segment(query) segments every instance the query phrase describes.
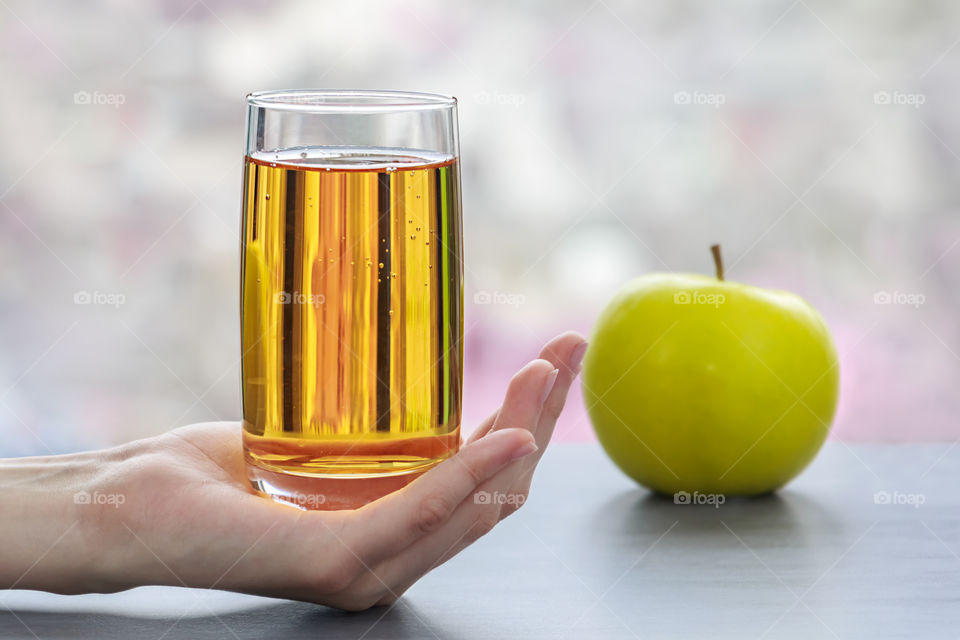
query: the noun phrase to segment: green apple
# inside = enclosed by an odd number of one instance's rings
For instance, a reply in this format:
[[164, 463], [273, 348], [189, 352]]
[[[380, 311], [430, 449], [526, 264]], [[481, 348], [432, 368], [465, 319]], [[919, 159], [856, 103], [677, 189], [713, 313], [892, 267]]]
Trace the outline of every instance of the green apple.
[[583, 386], [586, 406], [601, 445], [616, 464], [634, 480], [655, 491], [669, 494], [681, 491], [733, 495], [754, 495], [778, 489], [795, 476], [813, 459], [827, 436], [838, 399], [839, 374], [836, 350], [823, 319], [809, 304], [794, 294], [725, 281], [718, 247], [713, 247], [718, 277], [687, 274], [651, 274], [635, 279], [620, 290], [599, 317], [583, 363]]

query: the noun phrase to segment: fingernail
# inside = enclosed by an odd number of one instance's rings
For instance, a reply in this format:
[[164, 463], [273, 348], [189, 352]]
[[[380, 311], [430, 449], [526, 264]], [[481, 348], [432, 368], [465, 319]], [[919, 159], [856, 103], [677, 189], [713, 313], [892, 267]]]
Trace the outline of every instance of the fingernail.
[[542, 393], [541, 405], [543, 405], [553, 388], [555, 384], [559, 371], [558, 369], [554, 369], [548, 374], [544, 389]]
[[572, 371], [576, 374], [580, 372], [582, 363], [588, 344], [585, 340], [574, 349], [571, 355], [571, 363]]
[[513, 461], [525, 457], [535, 452], [539, 449], [535, 441], [531, 438], [530, 440], [517, 448], [512, 452], [510, 460]]

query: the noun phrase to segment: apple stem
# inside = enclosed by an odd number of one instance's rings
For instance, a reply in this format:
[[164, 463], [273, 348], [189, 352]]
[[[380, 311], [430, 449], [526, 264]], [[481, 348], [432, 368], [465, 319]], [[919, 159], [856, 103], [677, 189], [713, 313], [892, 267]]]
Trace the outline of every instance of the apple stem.
[[724, 270], [721, 252], [721, 248], [719, 244], [714, 244], [710, 247], [715, 264], [716, 276], [718, 280], [723, 281], [724, 279]]

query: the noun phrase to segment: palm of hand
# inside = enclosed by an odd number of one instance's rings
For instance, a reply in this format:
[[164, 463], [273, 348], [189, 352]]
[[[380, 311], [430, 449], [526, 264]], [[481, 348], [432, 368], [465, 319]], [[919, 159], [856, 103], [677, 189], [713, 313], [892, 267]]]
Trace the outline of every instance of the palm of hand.
[[[99, 481], [103, 492], [121, 492], [126, 498], [119, 507], [107, 506], [97, 510], [97, 539], [89, 541], [92, 549], [109, 545], [122, 551], [104, 556], [102, 570], [113, 590], [149, 583], [216, 588], [310, 601], [352, 610], [393, 602], [423, 575], [472, 543], [524, 502], [536, 464], [548, 442], [586, 345], [580, 336], [572, 332], [553, 339], [540, 355], [511, 379], [503, 406], [481, 425], [459, 453], [399, 491], [355, 511], [302, 511], [258, 497], [249, 485], [242, 452], [239, 424], [232, 422], [196, 424], [117, 449], [117, 462]], [[504, 505], [478, 504], [470, 497], [477, 491], [513, 493], [523, 497]]]

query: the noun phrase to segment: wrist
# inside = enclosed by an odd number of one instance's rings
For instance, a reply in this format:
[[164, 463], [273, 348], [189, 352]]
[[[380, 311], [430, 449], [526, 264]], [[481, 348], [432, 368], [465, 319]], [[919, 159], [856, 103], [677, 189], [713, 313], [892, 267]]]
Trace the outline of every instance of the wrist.
[[104, 498], [96, 493], [115, 461], [117, 449], [98, 452], [7, 460], [0, 460], [0, 537], [5, 541], [0, 556], [0, 588], [32, 589], [66, 593], [109, 590], [109, 579], [101, 569], [110, 565], [104, 555], [112, 549], [97, 540], [99, 513], [105, 507]]

